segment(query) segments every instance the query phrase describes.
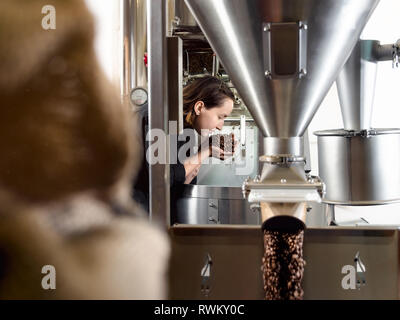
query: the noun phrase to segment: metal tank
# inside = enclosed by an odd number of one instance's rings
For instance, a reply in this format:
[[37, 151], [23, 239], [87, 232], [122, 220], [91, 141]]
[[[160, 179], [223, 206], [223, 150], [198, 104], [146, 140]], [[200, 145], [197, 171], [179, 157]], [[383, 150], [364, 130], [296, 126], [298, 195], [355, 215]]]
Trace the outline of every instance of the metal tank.
[[371, 128], [371, 122], [377, 69], [379, 61], [393, 61], [393, 65], [398, 64], [400, 53], [400, 40], [393, 44], [381, 45], [379, 41], [371, 40], [360, 40], [337, 78], [337, 86], [344, 125], [344, 129], [319, 131], [315, 132], [318, 138], [319, 173], [326, 186], [326, 191], [323, 201], [330, 204], [353, 205], [377, 205], [400, 201], [400, 166], [395, 164], [400, 163], [400, 128]]
[[[132, 92], [138, 89], [144, 90], [147, 96], [147, 71], [144, 61], [144, 57], [147, 50], [146, 39], [147, 34], [146, 25], [146, 0], [140, 0], [133, 1], [129, 0], [122, 0], [121, 5], [122, 13], [121, 17], [122, 41], [123, 46], [122, 51], [122, 65], [121, 88], [121, 94], [124, 100], [128, 101], [130, 100]], [[131, 102], [136, 106], [135, 105], [134, 101]]]
[[371, 129], [364, 132], [360, 132], [341, 130], [330, 130], [314, 132], [318, 137], [318, 151], [319, 173], [326, 186], [326, 192], [322, 201], [329, 204], [352, 205], [375, 205], [392, 203], [400, 200], [400, 156], [400, 129]]
[[260, 225], [260, 218], [257, 212], [252, 211], [248, 202], [243, 199], [242, 193], [240, 187], [230, 187], [203, 185], [183, 185], [180, 192], [180, 196], [173, 205], [171, 219], [171, 224], [184, 224], [199, 225], [216, 224], [239, 225]]

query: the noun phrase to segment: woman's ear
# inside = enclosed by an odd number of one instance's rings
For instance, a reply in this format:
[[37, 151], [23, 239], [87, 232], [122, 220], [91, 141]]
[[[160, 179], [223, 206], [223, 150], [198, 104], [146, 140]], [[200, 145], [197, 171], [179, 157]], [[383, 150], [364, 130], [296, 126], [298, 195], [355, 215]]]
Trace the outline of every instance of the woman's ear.
[[201, 112], [205, 106], [203, 101], [197, 101], [194, 106], [194, 109], [195, 113], [197, 116], [200, 115]]

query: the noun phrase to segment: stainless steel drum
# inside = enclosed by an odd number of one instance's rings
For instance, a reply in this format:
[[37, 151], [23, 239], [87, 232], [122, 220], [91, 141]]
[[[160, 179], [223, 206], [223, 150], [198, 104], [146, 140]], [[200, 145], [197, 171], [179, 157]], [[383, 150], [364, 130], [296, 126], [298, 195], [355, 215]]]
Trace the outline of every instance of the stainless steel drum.
[[180, 224], [231, 224], [254, 225], [260, 225], [260, 218], [258, 212], [253, 212], [250, 208], [250, 204], [243, 197], [242, 191], [241, 187], [226, 187], [202, 185], [183, 185], [180, 190], [177, 190], [171, 204], [171, 224], [179, 223]]
[[327, 203], [349, 205], [374, 205], [390, 203], [400, 200], [400, 129], [372, 129], [357, 132], [342, 130], [336, 130], [318, 131], [314, 133], [318, 138], [318, 154], [319, 174], [326, 187], [326, 193], [323, 201]]

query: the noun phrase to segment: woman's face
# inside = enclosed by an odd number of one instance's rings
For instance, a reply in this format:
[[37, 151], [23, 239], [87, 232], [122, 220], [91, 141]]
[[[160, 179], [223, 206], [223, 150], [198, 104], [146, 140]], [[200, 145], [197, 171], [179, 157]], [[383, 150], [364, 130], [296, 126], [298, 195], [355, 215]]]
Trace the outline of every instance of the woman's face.
[[224, 124], [224, 119], [231, 114], [233, 107], [233, 100], [227, 97], [223, 100], [221, 104], [213, 108], [207, 109], [202, 101], [196, 102], [195, 107], [196, 116], [194, 124], [194, 129], [203, 136], [207, 136], [212, 131], [216, 129], [221, 130]]

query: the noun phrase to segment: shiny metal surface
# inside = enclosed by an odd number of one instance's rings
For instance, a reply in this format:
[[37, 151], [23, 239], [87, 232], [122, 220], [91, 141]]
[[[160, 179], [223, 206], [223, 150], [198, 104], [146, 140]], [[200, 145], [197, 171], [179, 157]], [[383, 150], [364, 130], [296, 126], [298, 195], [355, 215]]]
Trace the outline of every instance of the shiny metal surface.
[[311, 172], [311, 161], [310, 146], [308, 128], [303, 135], [304, 146], [304, 150], [303, 152], [306, 163], [305, 164], [305, 172], [307, 173]]
[[183, 185], [181, 189], [175, 203], [172, 203], [171, 214], [171, 224], [179, 223], [180, 224], [230, 224], [253, 225], [260, 225], [260, 219], [259, 215], [251, 210], [248, 202], [243, 198], [241, 188], [239, 187], [222, 187], [199, 185]]
[[242, 200], [243, 198], [242, 192], [241, 188], [235, 187], [222, 187], [218, 186], [198, 185], [185, 185], [182, 191], [182, 196], [185, 197], [203, 198], [207, 199], [210, 198], [214, 198], [230, 200]]
[[184, 0], [175, 0], [175, 9], [176, 25], [179, 26], [189, 26], [193, 27], [197, 26], [197, 23], [195, 19], [186, 5]]
[[356, 131], [351, 130], [335, 129], [318, 131], [314, 132], [315, 135], [320, 136], [332, 136], [351, 137], [360, 136], [367, 137], [373, 135], [399, 134], [400, 132], [400, 128], [377, 128], [375, 129]]
[[291, 203], [271, 203], [261, 202], [260, 207], [262, 223], [262, 230], [280, 230], [293, 231], [304, 230], [306, 225], [307, 203], [303, 202]]
[[[305, 230], [304, 243], [304, 256], [306, 263], [302, 284], [304, 291], [304, 299], [400, 299], [399, 264], [399, 232], [398, 228], [346, 227], [327, 227], [325, 228], [309, 228]], [[201, 271], [204, 265], [205, 257], [210, 256], [213, 262], [210, 276], [208, 298], [213, 299], [264, 299], [262, 271], [260, 270], [263, 253], [263, 238], [260, 226], [195, 226], [180, 225], [169, 228], [172, 246], [169, 298], [174, 299], [204, 299], [201, 289], [202, 282]], [[357, 255], [365, 267], [366, 284], [354, 289], [344, 289], [341, 283], [346, 275], [342, 272], [344, 266], [354, 266], [354, 259]]]
[[130, 94], [132, 89], [139, 87], [147, 88], [147, 71], [143, 60], [144, 55], [147, 50], [146, 38], [147, 32], [146, 0], [123, 0], [121, 5], [122, 7], [122, 28], [123, 48], [122, 52], [123, 56], [122, 61], [122, 70], [121, 85], [123, 98], [127, 98]]
[[344, 130], [368, 130], [371, 126], [371, 119], [373, 108], [376, 78], [378, 62], [383, 61], [395, 60], [397, 53], [396, 44], [381, 45], [379, 41], [373, 40], [359, 40], [339, 75], [336, 81], [344, 125]]
[[132, 2], [129, 0], [123, 0], [121, 5], [122, 7], [122, 38], [123, 43], [122, 60], [122, 66], [121, 89], [121, 93], [123, 98], [127, 99], [133, 87], [132, 82], [133, 72], [134, 74], [133, 66], [134, 64], [132, 60], [132, 47], [134, 42], [132, 35], [132, 23], [131, 8]]
[[379, 42], [365, 41], [359, 41], [339, 75], [336, 82], [337, 86], [344, 126], [344, 130], [365, 130], [371, 128], [371, 120], [373, 103], [375, 91], [375, 87], [377, 67], [377, 61], [366, 58], [369, 56], [371, 57], [373, 45]]
[[264, 150], [266, 150], [266, 155], [281, 155], [302, 156], [304, 153], [303, 138], [299, 137], [283, 138], [273, 137], [264, 137]]
[[[295, 2], [288, 0], [253, 0], [249, 1], [235, 0], [185, 0], [231, 79], [253, 116], [264, 136], [280, 138], [301, 137], [330, 87], [347, 59], [370, 15], [378, 3], [378, 0], [324, 0], [323, 5], [320, 0], [299, 0]], [[292, 23], [302, 21], [307, 24], [307, 50], [306, 54], [307, 72], [302, 78], [296, 76], [274, 79], [265, 75], [263, 37], [265, 23]]]
[[259, 161], [263, 163], [262, 174], [254, 179], [249, 179], [244, 182], [243, 187], [243, 193], [249, 202], [306, 202], [311, 201], [320, 202], [323, 194], [325, 186], [319, 178], [314, 176], [306, 175], [305, 168], [305, 159], [303, 158], [262, 156]]
[[[148, 84], [149, 94], [149, 99], [148, 103], [149, 111], [149, 130], [151, 133], [153, 129], [160, 129], [164, 132], [168, 132], [168, 119], [167, 74], [166, 51], [167, 53], [166, 36], [165, 13], [165, 0], [147, 0], [148, 54], [148, 68], [149, 80]], [[170, 221], [170, 199], [169, 176], [170, 172], [169, 168], [166, 164], [156, 163], [149, 166], [149, 191], [150, 199], [149, 203], [150, 215], [150, 219], [159, 221], [169, 227]], [[149, 153], [154, 153], [151, 149]]]
[[167, 44], [168, 74], [168, 105], [169, 109], [168, 111], [169, 121], [174, 121], [177, 125], [177, 130], [178, 134], [183, 134], [184, 125], [183, 124], [183, 74], [182, 51], [183, 45], [182, 40], [178, 37], [167, 37]]
[[398, 164], [400, 160], [400, 131], [392, 129], [375, 129], [376, 133], [368, 136], [349, 134], [342, 130], [338, 130], [336, 136], [332, 130], [326, 132], [322, 131], [314, 133], [318, 136], [319, 174], [326, 186], [326, 193], [323, 201], [327, 203], [350, 205], [371, 205], [391, 203], [400, 200], [400, 168]]
[[218, 57], [215, 55], [213, 55], [213, 62], [211, 75], [214, 76], [214, 77], [219, 75], [220, 62], [219, 61]]

